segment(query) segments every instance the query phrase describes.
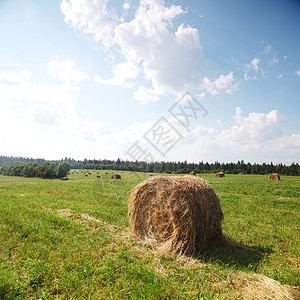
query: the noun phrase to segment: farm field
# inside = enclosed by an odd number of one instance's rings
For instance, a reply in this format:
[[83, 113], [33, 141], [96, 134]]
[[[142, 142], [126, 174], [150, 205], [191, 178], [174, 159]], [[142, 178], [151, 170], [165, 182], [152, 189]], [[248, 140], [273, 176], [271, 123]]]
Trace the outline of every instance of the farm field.
[[[127, 201], [131, 190], [136, 184], [149, 177], [149, 173], [118, 172], [123, 178], [119, 180], [110, 180], [112, 171], [90, 171], [92, 175], [86, 176], [77, 170], [71, 170], [68, 181], [0, 176], [0, 299], [260, 299], [264, 296], [275, 297], [268, 288], [268, 284], [278, 288], [273, 280], [267, 281], [265, 276], [275, 280], [284, 285], [292, 286], [299, 290], [300, 282], [300, 177], [282, 176], [280, 181], [269, 181], [267, 175], [227, 175], [223, 178], [215, 178], [213, 174], [198, 174], [212, 185], [219, 198], [224, 215], [223, 231], [228, 241], [207, 246], [202, 253], [194, 257], [186, 257], [164, 252], [153, 248], [151, 244], [136, 240], [130, 233], [127, 216]], [[102, 177], [96, 179], [97, 172]]]

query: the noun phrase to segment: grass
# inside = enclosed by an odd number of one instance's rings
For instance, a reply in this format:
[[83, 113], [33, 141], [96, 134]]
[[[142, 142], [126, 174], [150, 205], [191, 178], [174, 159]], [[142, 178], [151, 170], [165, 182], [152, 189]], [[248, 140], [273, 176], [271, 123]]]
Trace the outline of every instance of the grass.
[[259, 175], [227, 175], [223, 178], [214, 178], [212, 174], [200, 175], [212, 185], [220, 199], [225, 218], [222, 229], [230, 241], [208, 246], [199, 256], [191, 258], [179, 257], [173, 254], [157, 251], [150, 245], [136, 240], [130, 235], [127, 217], [127, 201], [131, 188], [140, 181], [149, 177], [147, 173], [135, 174], [128, 172], [121, 173], [122, 180], [110, 180], [111, 171], [100, 171], [101, 179], [96, 179], [96, 171], [86, 178], [82, 173], [69, 175], [70, 181], [32, 179], [0, 176], [0, 299], [229, 299], [243, 299], [243, 293], [239, 278], [242, 274], [253, 273], [262, 274], [289, 286], [300, 286], [299, 223], [300, 210], [299, 206], [300, 178], [283, 176], [280, 181], [268, 181], [267, 176]]

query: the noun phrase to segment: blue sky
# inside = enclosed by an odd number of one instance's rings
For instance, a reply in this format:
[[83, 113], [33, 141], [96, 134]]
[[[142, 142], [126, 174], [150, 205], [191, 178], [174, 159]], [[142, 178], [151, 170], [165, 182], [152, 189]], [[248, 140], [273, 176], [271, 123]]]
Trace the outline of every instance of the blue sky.
[[[132, 159], [176, 161], [216, 161], [227, 162], [241, 160], [256, 162], [292, 163], [300, 161], [299, 97], [300, 93], [300, 1], [239, 1], [235, 0], [175, 1], [148, 0], [140, 1], [71, 0], [33, 1], [3, 0], [0, 4], [0, 154], [51, 159], [59, 159], [66, 156], [78, 159]], [[185, 111], [185, 115], [172, 115], [170, 108], [176, 103], [184, 109], [186, 103], [198, 103], [208, 112], [205, 116], [198, 110]], [[180, 98], [188, 91], [193, 97]]]

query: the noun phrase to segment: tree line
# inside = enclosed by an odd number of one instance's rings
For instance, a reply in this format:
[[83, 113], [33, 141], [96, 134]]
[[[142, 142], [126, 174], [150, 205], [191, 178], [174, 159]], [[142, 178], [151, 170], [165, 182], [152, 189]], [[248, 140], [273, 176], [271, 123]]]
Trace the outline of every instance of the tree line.
[[32, 162], [17, 162], [10, 164], [3, 165], [0, 169], [0, 174], [10, 176], [34, 177], [39, 177], [44, 179], [48, 179], [61, 178], [66, 176], [70, 170], [70, 166], [69, 162], [65, 161], [58, 164], [52, 161], [45, 161], [44, 163]]
[[[54, 163], [57, 167], [64, 162], [68, 162], [71, 169], [84, 169], [107, 170], [115, 170], [130, 171], [147, 172], [160, 173], [187, 174], [194, 170], [197, 173], [213, 173], [222, 171], [227, 174], [236, 174], [240, 173], [247, 174], [264, 174], [277, 173], [283, 175], [289, 175], [300, 176], [300, 167], [298, 163], [292, 163], [291, 165], [267, 163], [260, 164], [254, 163], [255, 164], [246, 163], [242, 160], [235, 163], [221, 163], [217, 161], [213, 163], [210, 163], [201, 161], [197, 163], [188, 163], [187, 161], [179, 162], [147, 162], [139, 161], [107, 160], [106, 159], [102, 160], [76, 160], [66, 157], [60, 160], [48, 162], [42, 159], [22, 158], [22, 159], [14, 157], [0, 156], [0, 166], [19, 162], [35, 164], [35, 167], [45, 164]], [[55, 167], [51, 165], [50, 169]]]

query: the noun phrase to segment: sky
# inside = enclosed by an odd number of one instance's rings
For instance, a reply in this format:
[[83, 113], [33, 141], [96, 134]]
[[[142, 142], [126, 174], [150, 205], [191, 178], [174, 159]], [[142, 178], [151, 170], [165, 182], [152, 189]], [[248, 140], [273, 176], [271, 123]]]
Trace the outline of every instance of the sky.
[[111, 159], [157, 161], [222, 162], [285, 163], [300, 162], [300, 125], [299, 118], [300, 104], [300, 2], [289, 0], [231, 0], [169, 1], [155, 0], [125, 1], [109, 0], [0, 0], [0, 155], [53, 159], [71, 158], [78, 159]]

